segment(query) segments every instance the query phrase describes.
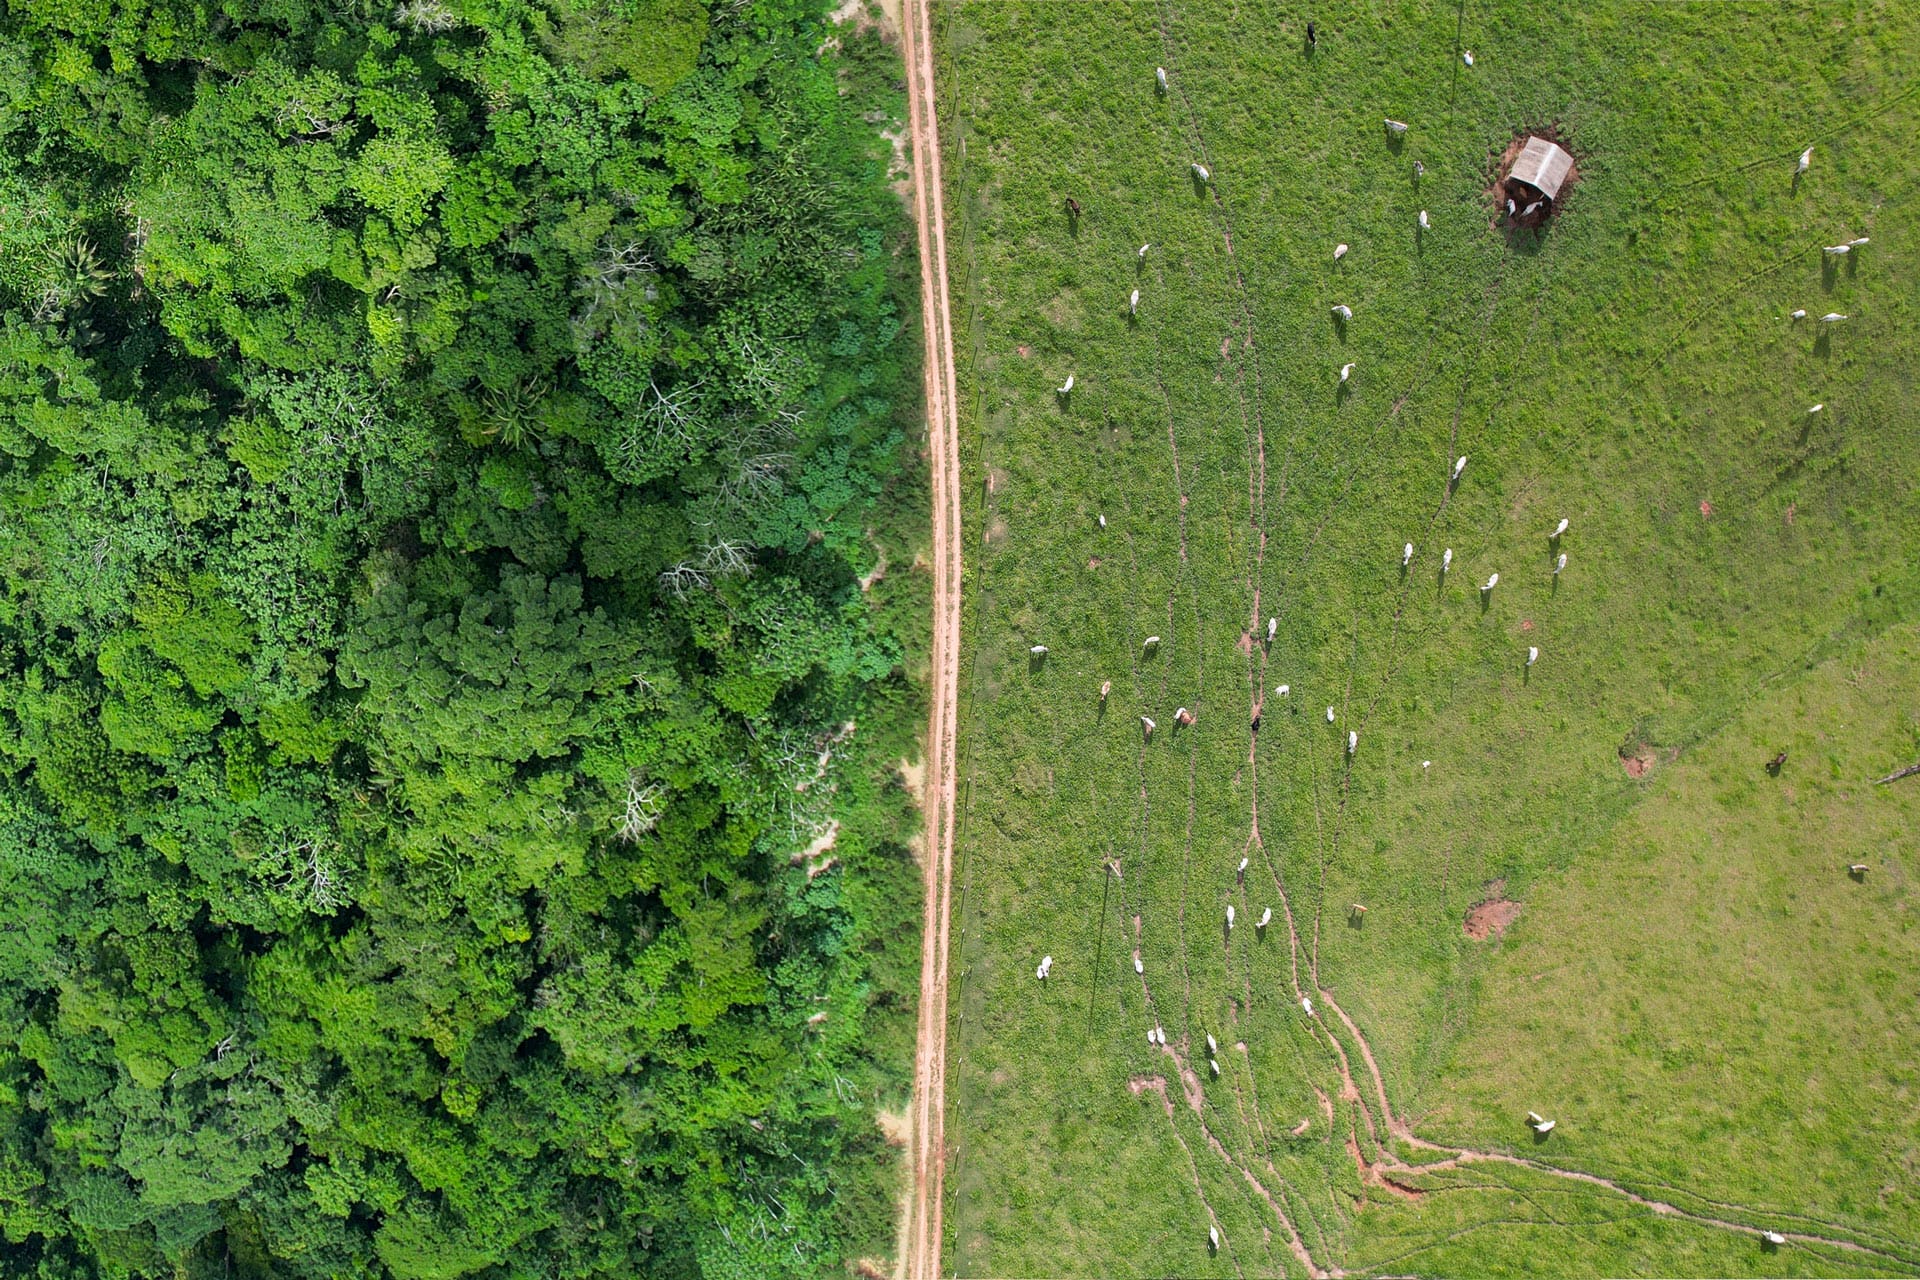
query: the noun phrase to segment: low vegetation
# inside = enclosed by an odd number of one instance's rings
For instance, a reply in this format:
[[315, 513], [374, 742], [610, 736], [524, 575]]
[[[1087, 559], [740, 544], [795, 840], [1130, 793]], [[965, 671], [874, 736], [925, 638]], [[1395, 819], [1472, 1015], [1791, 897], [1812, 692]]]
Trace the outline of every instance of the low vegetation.
[[[1920, 1205], [1910, 1190], [1913, 1007], [1902, 1000], [1914, 794], [1870, 781], [1920, 756], [1911, 710], [1916, 540], [1910, 165], [1920, 24], [1871, 7], [1316, 8], [1317, 48], [1306, 49], [1304, 11], [1266, 3], [1205, 7], [991, 3], [942, 10], [970, 507], [947, 1259], [960, 1275], [1432, 1273], [1903, 1274], [1919, 1265]], [[1553, 131], [1575, 154], [1581, 178], [1541, 233], [1496, 226], [1496, 161], [1525, 130]], [[1468, 936], [1469, 912], [1499, 896], [1508, 921]], [[1523, 1124], [1529, 1109], [1558, 1122], [1540, 1141]]]

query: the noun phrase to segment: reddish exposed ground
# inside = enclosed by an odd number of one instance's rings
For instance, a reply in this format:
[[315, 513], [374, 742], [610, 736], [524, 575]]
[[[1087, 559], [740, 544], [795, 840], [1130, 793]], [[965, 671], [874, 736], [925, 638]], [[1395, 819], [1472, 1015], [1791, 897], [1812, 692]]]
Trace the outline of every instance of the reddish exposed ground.
[[1504, 933], [1521, 912], [1523, 904], [1505, 898], [1505, 880], [1496, 880], [1487, 887], [1487, 897], [1470, 909], [1463, 924], [1464, 932], [1476, 941], [1483, 941], [1491, 936]]

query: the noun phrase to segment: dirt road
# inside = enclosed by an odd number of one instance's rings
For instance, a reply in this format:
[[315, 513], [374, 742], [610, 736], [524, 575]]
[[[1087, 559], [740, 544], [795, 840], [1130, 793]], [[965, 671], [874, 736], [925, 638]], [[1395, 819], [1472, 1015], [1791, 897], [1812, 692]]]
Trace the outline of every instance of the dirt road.
[[961, 571], [957, 424], [935, 85], [928, 0], [905, 0], [901, 24], [908, 82], [914, 206], [920, 251], [928, 440], [931, 475], [934, 585], [930, 716], [923, 806], [926, 822], [922, 969], [910, 1145], [913, 1172], [904, 1272], [912, 1280], [934, 1280], [940, 1273], [944, 1160], [944, 1099], [950, 902], [955, 824], [955, 758]]

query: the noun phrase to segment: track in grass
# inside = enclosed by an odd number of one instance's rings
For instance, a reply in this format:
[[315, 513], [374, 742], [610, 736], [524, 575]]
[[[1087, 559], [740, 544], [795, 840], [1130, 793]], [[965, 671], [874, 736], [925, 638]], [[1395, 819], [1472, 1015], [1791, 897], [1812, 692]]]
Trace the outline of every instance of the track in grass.
[[[1615, 759], [1622, 740], [1685, 750], [1712, 739], [1765, 687], [1753, 678], [1845, 652], [1899, 618], [1914, 585], [1897, 549], [1919, 530], [1897, 498], [1916, 468], [1900, 444], [1903, 254], [1910, 181], [1861, 177], [1906, 124], [1915, 31], [1896, 22], [1853, 37], [1850, 82], [1772, 43], [1746, 9], [1628, 23], [1621, 8], [1553, 26], [1535, 13], [1329, 11], [1312, 61], [1288, 44], [1296, 15], [1270, 7], [1089, 6], [1060, 28], [1043, 5], [944, 8], [962, 177], [948, 192], [963, 231], [965, 466], [984, 483], [965, 616], [972, 676], [961, 727], [973, 791], [962, 829], [950, 1266], [960, 1273], [1339, 1272], [1457, 1259], [1500, 1271], [1555, 1231], [1570, 1266], [1735, 1274], [1768, 1269], [1762, 1226], [1825, 1268], [1912, 1269], [1910, 1198], [1869, 1206], [1808, 1181], [1791, 1218], [1767, 1206], [1819, 1163], [1789, 1149], [1760, 1177], [1712, 1155], [1671, 1194], [1676, 1167], [1596, 1114], [1565, 1122], [1550, 1146], [1522, 1154], [1512, 1136], [1527, 1088], [1465, 1114], [1456, 1096], [1496, 1093], [1459, 1063], [1493, 1031], [1475, 1020], [1476, 986], [1504, 962], [1460, 933], [1465, 910], [1486, 880], [1544, 894], [1677, 770], [1635, 784]], [[1509, 242], [1488, 229], [1481, 157], [1560, 103], [1587, 177], [1547, 237]], [[1731, 44], [1745, 132], [1667, 132], [1659, 94], [1694, 110], [1704, 86], [1680, 73], [1628, 94], [1617, 69], [1711, 40]], [[1820, 159], [1833, 181], [1791, 190], [1758, 161], [1722, 164], [1715, 139], [1805, 131], [1808, 115], [1838, 110], [1862, 123]], [[1780, 322], [1786, 294], [1839, 300], [1869, 319], [1842, 349], [1800, 346]], [[1876, 217], [1872, 266], [1823, 279], [1792, 246]], [[1658, 172], [1713, 216], [1642, 239], [1643, 185]], [[1738, 83], [1799, 74], [1837, 106], [1759, 104]], [[1813, 383], [1848, 415], [1817, 437], [1788, 415]], [[1571, 510], [1575, 571], [1552, 576], [1545, 523]], [[1501, 51], [1462, 80], [1458, 31]], [[1416, 120], [1404, 154], [1379, 139], [1381, 113]], [[1352, 397], [1329, 393], [1332, 368], [1359, 355]], [[1517, 669], [1528, 641], [1551, 655], [1538, 676]], [[1030, 965], [1054, 951], [1057, 977], [1037, 991]], [[1496, 567], [1505, 586], [1482, 601], [1468, 587]], [[1270, 943], [1248, 928], [1264, 904], [1276, 908]], [[1674, 1105], [1688, 1117], [1715, 1103], [1697, 1087]], [[1402, 539], [1420, 545], [1413, 573], [1395, 573]], [[1351, 302], [1355, 322], [1331, 332], [1330, 302]], [[1152, 1025], [1172, 1026], [1167, 1049], [1138, 1047]], [[1434, 234], [1413, 237], [1418, 207], [1436, 211]], [[1459, 487], [1444, 479], [1461, 452], [1474, 459]], [[1215, 176], [1199, 189], [1183, 179], [1196, 158]], [[1153, 65], [1171, 73], [1165, 101], [1150, 90]], [[1221, 1040], [1217, 1081], [1201, 1045]]]

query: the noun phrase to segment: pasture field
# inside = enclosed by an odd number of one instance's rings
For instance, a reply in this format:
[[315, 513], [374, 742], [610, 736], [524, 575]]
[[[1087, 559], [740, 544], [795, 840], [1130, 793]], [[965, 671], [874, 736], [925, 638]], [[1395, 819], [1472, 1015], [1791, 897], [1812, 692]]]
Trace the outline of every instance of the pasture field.
[[[1872, 784], [1920, 755], [1920, 431], [1915, 428], [1920, 11], [1892, 4], [1071, 4], [972, 1], [938, 6], [965, 480], [966, 581], [949, 1086], [946, 1269], [961, 1276], [1419, 1274], [1910, 1275], [1920, 1271], [1920, 779]], [[1551, 128], [1574, 150], [1580, 178], [1543, 234], [1493, 227], [1496, 161], [1520, 131]], [[1488, 899], [1518, 904], [1505, 930], [1469, 938], [1468, 914]], [[1530, 1109], [1560, 1122], [1540, 1141], [1522, 1123]]]

